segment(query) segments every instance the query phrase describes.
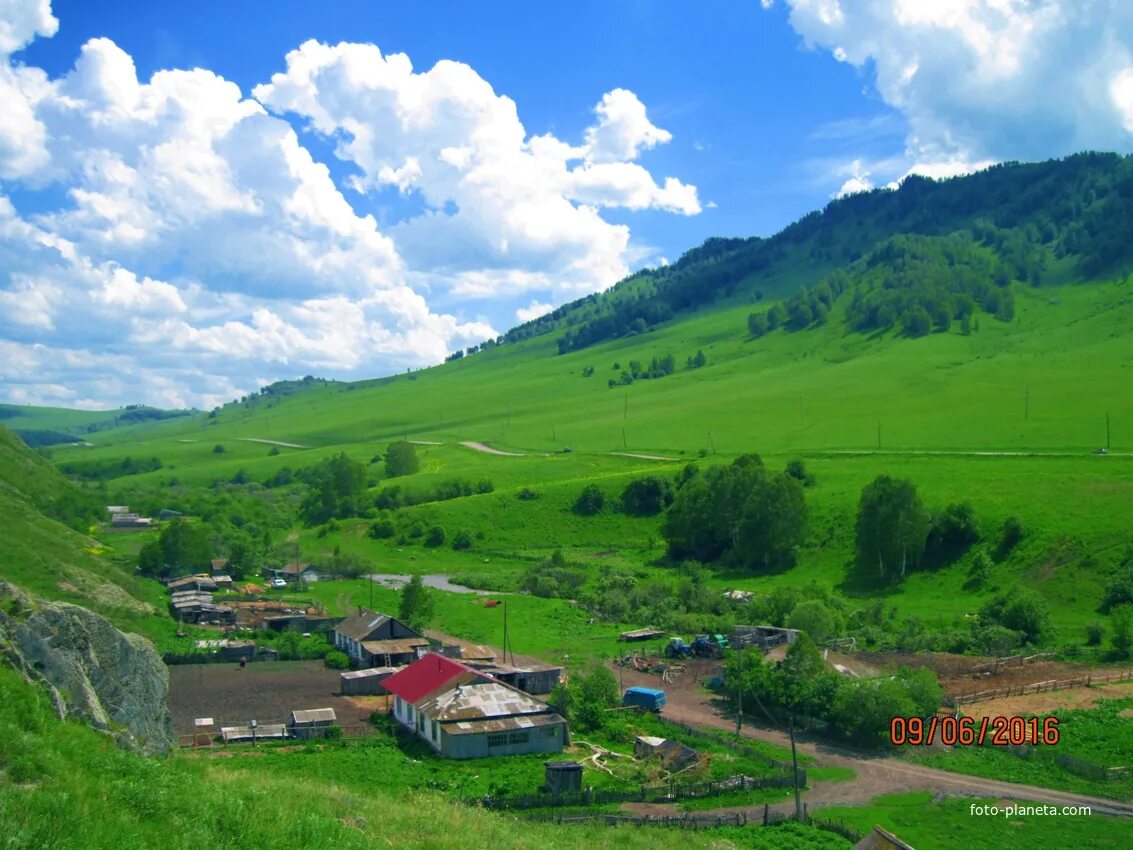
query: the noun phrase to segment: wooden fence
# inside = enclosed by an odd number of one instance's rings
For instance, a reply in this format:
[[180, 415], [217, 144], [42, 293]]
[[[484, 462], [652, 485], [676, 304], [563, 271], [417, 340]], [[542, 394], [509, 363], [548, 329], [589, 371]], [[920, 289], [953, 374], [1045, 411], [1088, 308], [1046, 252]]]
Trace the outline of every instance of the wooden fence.
[[[698, 830], [734, 826], [771, 826], [796, 819], [794, 815], [770, 811], [769, 804], [764, 804], [762, 816], [750, 817], [745, 811], [727, 815], [713, 815], [708, 813], [661, 816], [634, 816], [611, 814], [577, 815], [550, 815], [528, 816], [525, 820], [563, 824], [593, 824], [597, 823], [609, 825], [659, 826]], [[810, 816], [804, 809], [800, 821], [822, 830], [837, 833], [855, 844], [863, 838], [861, 833], [843, 822]]]
[[[301, 730], [302, 734], [290, 735], [286, 738], [265, 738], [255, 743], [261, 745], [266, 743], [282, 741], [292, 743], [296, 741], [316, 740], [361, 739], [387, 734], [377, 727], [369, 724], [348, 724], [344, 725]], [[245, 726], [247, 721], [218, 723], [214, 730], [178, 735], [179, 747], [184, 748], [207, 748], [231, 746], [252, 746], [253, 742], [247, 739], [226, 743], [220, 736], [219, 728], [231, 726]]]
[[491, 809], [507, 809], [518, 810], [536, 808], [576, 807], [625, 802], [669, 802], [681, 799], [701, 799], [736, 791], [754, 790], [764, 788], [789, 788], [794, 786], [790, 773], [758, 778], [736, 775], [724, 779], [695, 783], [672, 783], [618, 790], [586, 788], [580, 791], [555, 794], [548, 793], [504, 796], [486, 796], [467, 801]]
[[1055, 653], [1041, 653], [1030, 656], [1019, 655], [997, 658], [993, 661], [985, 664], [975, 666], [964, 672], [972, 675], [993, 675], [1000, 670], [1051, 659], [1055, 658]]
[[1051, 680], [1023, 685], [987, 690], [972, 694], [953, 697], [946, 700], [946, 704], [956, 708], [962, 705], [994, 699], [1079, 687], [1089, 687], [1093, 685], [1131, 680], [1133, 676], [1133, 669], [1105, 674], [1092, 675], [1062, 680]]
[[677, 816], [632, 816], [608, 814], [564, 817], [552, 816], [538, 816], [525, 819], [558, 824], [589, 824], [600, 823], [612, 826], [624, 825], [645, 826], [660, 826], [694, 830], [744, 826], [749, 822], [745, 813], [737, 813], [730, 815], [696, 815], [692, 814]]

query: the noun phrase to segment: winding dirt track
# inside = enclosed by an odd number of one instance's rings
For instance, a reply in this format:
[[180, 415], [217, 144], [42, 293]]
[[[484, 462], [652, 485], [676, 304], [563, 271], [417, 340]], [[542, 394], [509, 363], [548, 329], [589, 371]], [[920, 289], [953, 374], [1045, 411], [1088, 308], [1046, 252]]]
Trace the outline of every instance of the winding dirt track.
[[515, 457], [526, 456], [526, 453], [518, 452], [508, 452], [493, 448], [483, 443], [474, 441], [461, 441], [459, 445], [484, 453], [501, 456]]
[[[849, 768], [857, 774], [854, 779], [836, 782], [815, 780], [802, 796], [808, 807], [864, 805], [879, 795], [924, 790], [946, 796], [1023, 800], [1060, 806], [1090, 806], [1093, 812], [1133, 818], [1133, 803], [1129, 803], [955, 773], [908, 762], [898, 758], [869, 755], [837, 747], [797, 734], [796, 739], [798, 752], [817, 759], [818, 765]], [[664, 715], [671, 719], [734, 733], [735, 721], [724, 713], [720, 702], [700, 689], [694, 676], [689, 675], [665, 686], [667, 700]], [[789, 748], [790, 736], [779, 729], [745, 723], [741, 732], [745, 737]], [[657, 688], [657, 677], [614, 666], [613, 672], [621, 677], [623, 686], [638, 685]], [[633, 810], [660, 814], [665, 811], [665, 804], [634, 804]], [[712, 810], [721, 814], [744, 811], [750, 815], [763, 814], [761, 805], [756, 808], [740, 807]], [[793, 802], [775, 805], [772, 809], [793, 810]]]
[[266, 439], [242, 437], [237, 437], [238, 440], [254, 442], [264, 444], [300, 449], [307, 448], [306, 446], [292, 443]]

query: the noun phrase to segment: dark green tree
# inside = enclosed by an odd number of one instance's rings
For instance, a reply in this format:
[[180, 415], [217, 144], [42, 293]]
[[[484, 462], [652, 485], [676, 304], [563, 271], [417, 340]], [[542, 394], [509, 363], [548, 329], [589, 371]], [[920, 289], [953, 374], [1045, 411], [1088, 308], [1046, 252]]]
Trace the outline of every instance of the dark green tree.
[[419, 631], [425, 629], [432, 620], [435, 602], [432, 593], [424, 584], [419, 575], [414, 575], [401, 591], [398, 618], [404, 623]]
[[770, 327], [767, 314], [763, 312], [758, 313], [753, 313], [749, 314], [747, 321], [748, 330], [750, 335], [756, 338], [761, 337], [770, 331]]
[[596, 484], [590, 484], [585, 486], [573, 504], [573, 512], [581, 516], [591, 516], [596, 514], [604, 507], [605, 497], [603, 490]]
[[802, 543], [806, 525], [806, 507], [803, 486], [797, 479], [782, 473], [769, 478], [764, 477], [755, 485], [744, 504], [734, 531], [734, 544], [738, 555], [749, 568], [770, 568], [793, 564], [795, 550]]
[[881, 475], [863, 489], [860, 501], [856, 526], [857, 566], [865, 574], [873, 573], [882, 580], [894, 581], [903, 579], [908, 569], [917, 565], [923, 552], [929, 529], [929, 516], [917, 493], [916, 485], [910, 481]]
[[403, 440], [391, 443], [387, 448], [385, 456], [385, 469], [387, 477], [396, 477], [415, 474], [419, 468], [419, 464], [415, 448], [412, 443]]
[[631, 481], [624, 489], [621, 498], [623, 511], [630, 516], [651, 516], [659, 513], [671, 504], [673, 497], [671, 484], [665, 480], [652, 475]]

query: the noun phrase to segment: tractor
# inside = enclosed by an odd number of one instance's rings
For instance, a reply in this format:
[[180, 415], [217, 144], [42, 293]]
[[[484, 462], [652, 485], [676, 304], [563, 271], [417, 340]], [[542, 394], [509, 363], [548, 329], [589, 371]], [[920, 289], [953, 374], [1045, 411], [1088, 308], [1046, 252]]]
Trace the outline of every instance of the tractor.
[[724, 651], [729, 645], [727, 638], [720, 634], [713, 635], [703, 634], [696, 636], [692, 644], [691, 648], [694, 654], [701, 657], [721, 657]]
[[694, 653], [694, 647], [690, 645], [681, 637], [671, 637], [664, 649], [664, 653], [665, 657], [679, 659], [692, 657]]

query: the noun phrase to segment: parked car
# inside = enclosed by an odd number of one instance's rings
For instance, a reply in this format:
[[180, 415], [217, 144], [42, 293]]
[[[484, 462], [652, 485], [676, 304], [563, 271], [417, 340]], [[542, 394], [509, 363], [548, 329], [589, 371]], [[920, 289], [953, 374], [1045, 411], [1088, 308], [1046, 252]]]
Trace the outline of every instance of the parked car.
[[1108, 448], [1098, 448], [1093, 451], [1093, 454], [1098, 455], [1108, 455]]
[[274, 578], [271, 582], [271, 587], [278, 589], [287, 588], [287, 582], [282, 578]]

